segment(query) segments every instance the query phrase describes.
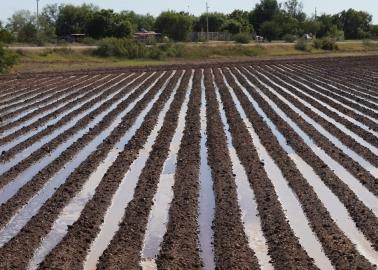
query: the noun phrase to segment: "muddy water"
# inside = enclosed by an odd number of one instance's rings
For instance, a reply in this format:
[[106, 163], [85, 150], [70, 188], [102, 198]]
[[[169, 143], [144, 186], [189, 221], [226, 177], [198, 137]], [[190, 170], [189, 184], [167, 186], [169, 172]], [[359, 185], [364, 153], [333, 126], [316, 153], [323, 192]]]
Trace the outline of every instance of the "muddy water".
[[138, 157], [131, 165], [129, 170], [123, 178], [117, 190], [113, 196], [111, 204], [105, 215], [103, 224], [101, 225], [101, 229], [95, 240], [92, 243], [88, 254], [84, 263], [84, 269], [89, 270], [96, 269], [96, 265], [100, 257], [109, 244], [119, 227], [119, 224], [123, 217], [128, 204], [133, 198], [136, 185], [140, 175], [149, 157], [151, 151], [159, 132], [163, 125], [165, 116], [169, 109], [179, 85], [180, 85], [180, 81], [175, 88], [173, 93], [158, 116], [158, 121], [148, 138], [146, 143], [140, 152]]
[[[270, 80], [269, 78], [265, 76], [265, 78], [271, 82], [273, 84], [274, 84], [279, 87], [285, 92], [292, 96], [294, 98], [301, 102], [304, 105], [309, 108], [315, 113], [334, 125], [338, 128], [343, 132], [348, 135], [354, 139], [359, 143], [369, 149], [374, 153], [378, 153], [378, 148], [374, 146], [367, 142], [361, 137], [343, 125], [316, 108], [307, 102], [303, 100], [289, 91], [283, 87]], [[265, 85], [269, 90], [274, 92], [274, 89], [264, 83], [261, 84]], [[258, 80], [258, 78], [252, 73], [247, 70], [245, 71], [247, 72], [253, 76]], [[263, 74], [260, 75], [264, 76]]]
[[[86, 110], [80, 113], [73, 118], [67, 123], [61, 126], [51, 133], [28, 147], [22, 151], [18, 153], [11, 159], [7, 162], [3, 163], [0, 169], [0, 175], [29, 155], [33, 152], [37, 150], [44, 145], [54, 139], [67, 130], [71, 128], [76, 125], [79, 121], [87, 115], [94, 111], [98, 108], [103, 104], [112, 98], [125, 88], [123, 87], [116, 90], [112, 94], [105, 98]], [[31, 133], [27, 133], [8, 143], [0, 147], [0, 152], [7, 151], [13, 147], [25, 141], [35, 135], [39, 133], [38, 131], [46, 129], [44, 125], [42, 127]], [[71, 112], [81, 107], [84, 104], [79, 104], [67, 112], [57, 119], [54, 120], [55, 123]], [[125, 100], [132, 93], [128, 93], [120, 100]], [[91, 99], [85, 102], [89, 102], [98, 97], [102, 92], [100, 94], [95, 96]], [[121, 101], [117, 101], [111, 106], [115, 109], [114, 104], [118, 105]], [[129, 83], [130, 85], [134, 80]]]
[[[69, 203], [63, 210], [54, 224], [51, 231], [44, 239], [42, 243], [35, 253], [29, 264], [28, 269], [37, 269], [38, 266], [51, 251], [63, 238], [67, 233], [67, 228], [75, 222], [79, 217], [81, 212], [87, 203], [93, 196], [98, 185], [107, 171], [118, 157], [119, 153], [123, 151], [125, 146], [135, 134], [142, 124], [147, 114], [160, 95], [157, 95], [141, 113], [132, 126], [118, 142], [115, 146], [109, 153], [107, 157], [85, 183], [82, 189]], [[169, 99], [173, 101], [173, 94]], [[164, 89], [165, 85], [161, 88]]]
[[[308, 97], [315, 100], [317, 102], [321, 105], [337, 114], [341, 117], [343, 117], [352, 123], [358, 126], [368, 132], [371, 133], [377, 137], [378, 137], [378, 132], [376, 132], [372, 130], [368, 127], [355, 119], [349, 116], [344, 114], [337, 109], [325, 103], [324, 102], [314, 98], [311, 94], [307, 93], [306, 92], [287, 82], [286, 83], [291, 86], [296, 90]], [[256, 72], [257, 72], [263, 76], [271, 81], [267, 76], [256, 70]], [[281, 81], [278, 77], [270, 73], [269, 72], [269, 75], [276, 78]]]
[[[334, 172], [343, 182], [347, 184], [350, 188], [365, 205], [372, 210], [375, 215], [378, 216], [378, 198], [373, 194], [357, 179], [352, 175], [342, 166], [336, 161], [331, 158], [326, 152], [316, 145], [312, 138], [307, 134], [295, 123], [280, 109], [267, 97], [260, 91], [259, 92], [260, 94], [269, 104], [289, 125], [305, 142], [311, 149], [324, 163], [328, 165], [330, 169], [334, 171]], [[270, 91], [273, 90], [267, 86]], [[264, 84], [260, 80], [260, 83]]]
[[204, 74], [202, 69], [201, 88], [201, 101], [200, 114], [201, 128], [200, 132], [201, 136], [200, 145], [200, 169], [199, 182], [200, 186], [199, 197], [199, 215], [198, 219], [199, 227], [199, 235], [200, 255], [205, 269], [215, 269], [215, 263], [213, 245], [213, 234], [212, 225], [214, 217], [215, 199], [213, 188], [213, 184], [210, 167], [208, 163], [207, 138], [206, 129], [207, 131], [206, 101], [204, 81]]
[[[367, 98], [361, 96], [356, 93], [361, 93], [360, 91], [352, 89], [353, 90], [357, 92], [349, 92], [339, 88], [329, 83], [326, 82], [330, 80], [326, 80], [322, 81], [314, 77], [310, 78], [315, 82], [321, 83], [325, 83], [327, 86], [331, 88], [339, 91], [342, 93], [346, 93], [354, 96], [378, 106], [378, 104], [375, 102]], [[361, 104], [350, 98], [346, 97], [341, 94], [335, 92], [331, 92], [336, 95], [344, 98], [350, 101], [375, 112], [378, 113], [378, 110], [373, 109], [363, 104]], [[281, 66], [274, 66], [274, 68], [275, 68], [282, 71], [286, 71], [288, 70], [285, 66], [279, 65]], [[328, 89], [320, 85], [316, 85], [319, 87], [323, 89], [329, 91], [333, 91], [330, 89]], [[304, 81], [309, 82], [311, 82], [309, 80], [299, 75]], [[363, 93], [363, 94], [368, 95], [370, 94]], [[352, 88], [347, 87], [350, 89]]]
[[282, 96], [278, 93], [274, 93], [275, 95], [297, 113], [308, 123], [311, 125], [318, 131], [333, 143], [333, 144], [347, 155], [360, 164], [364, 168], [372, 174], [373, 176], [378, 178], [378, 168], [373, 165], [351, 149], [342, 143], [341, 141], [326, 130], [319, 124], [311, 118], [307, 116], [304, 112], [299, 109], [289, 101]]
[[[57, 110], [62, 108], [74, 100], [82, 97], [88, 93], [89, 92], [85, 92], [85, 93], [79, 95], [63, 103], [64, 104], [57, 105], [57, 107], [51, 109], [43, 112], [42, 113], [35, 116], [28, 120], [24, 121], [16, 126], [6, 130], [2, 132], [0, 138], [4, 138], [6, 136], [19, 130], [28, 125], [29, 125], [43, 117]], [[59, 121], [61, 117], [59, 117], [52, 120], [51, 120], [45, 124], [46, 125], [52, 124], [49, 122], [51, 121], [53, 123]], [[93, 91], [103, 86], [106, 82], [99, 86], [92, 89], [89, 91]], [[119, 78], [122, 74], [118, 76], [108, 81], [108, 82], [113, 81]], [[18, 119], [13, 120], [11, 121], [15, 121], [20, 118], [16, 118]], [[116, 85], [120, 82], [118, 82], [114, 85]], [[72, 108], [68, 110], [72, 111]]]
[[[93, 119], [89, 125], [79, 131], [64, 142], [48, 155], [41, 159], [25, 170], [20, 174], [11, 182], [3, 187], [0, 191], [0, 205], [4, 203], [17, 193], [20, 188], [28, 182], [46, 166], [58, 157], [69, 147], [76, 141], [81, 137], [88, 132], [94, 127], [109, 113], [117, 107], [120, 103], [128, 98], [143, 82], [137, 86], [128, 94], [120, 100], [116, 102], [110, 107], [106, 110]], [[18, 160], [13, 160], [9, 163], [3, 165], [0, 169], [2, 171], [16, 164]], [[24, 156], [18, 156], [17, 154], [16, 158], [24, 159]], [[47, 140], [50, 139], [50, 136], [45, 139]], [[148, 91], [144, 92], [147, 93]]]
[[170, 144], [168, 157], [163, 166], [163, 170], [159, 180], [157, 190], [153, 199], [154, 203], [150, 212], [141, 255], [141, 265], [142, 269], [150, 269], [154, 263], [155, 259], [159, 252], [161, 243], [162, 243], [168, 221], [169, 208], [173, 198], [173, 189], [177, 160], [177, 156], [180, 146], [185, 126], [185, 119], [188, 109], [188, 104], [192, 88], [192, 78], [191, 82], [188, 86], [184, 102], [179, 113], [178, 124], [171, 142]]
[[[340, 201], [324, 183], [314, 171], [312, 167], [305, 162], [301, 157], [297, 155], [295, 151], [291, 146], [287, 145], [287, 140], [266, 115], [245, 89], [242, 89], [252, 103], [260, 115], [265, 121], [272, 131], [283, 149], [287, 152], [289, 156], [295, 163], [298, 168], [311, 186], [313, 187], [319, 198], [330, 213], [331, 217], [345, 234], [356, 246], [359, 252], [367, 258], [370, 262], [377, 264], [378, 254], [371, 246], [371, 244], [358, 229], [353, 221], [344, 205]], [[272, 108], [278, 113], [276, 106], [272, 104]], [[259, 91], [259, 93], [265, 100], [264, 94]], [[283, 114], [281, 110], [280, 117]]]
[[232, 137], [223, 105], [219, 92], [218, 87], [214, 84], [216, 91], [217, 100], [219, 105], [220, 112], [223, 125], [226, 136], [229, 153], [232, 163], [232, 168], [235, 175], [235, 179], [237, 190], [238, 201], [242, 215], [242, 220], [245, 232], [248, 239], [249, 246], [255, 253], [259, 263], [262, 269], [274, 269], [270, 262], [271, 259], [268, 253], [268, 247], [262, 231], [261, 222], [257, 208], [254, 192], [249, 183], [248, 177], [238, 157], [236, 150], [233, 146], [232, 141]]
[[[268, 176], [271, 180], [274, 186], [282, 206], [285, 212], [291, 227], [298, 238], [300, 243], [307, 252], [314, 260], [316, 265], [321, 269], [333, 269], [332, 264], [324, 253], [321, 244], [309, 225], [309, 222], [302, 209], [301, 204], [296, 195], [289, 186], [287, 181], [281, 171], [262, 144], [253, 126], [248, 119], [233, 90], [230, 91], [238, 110], [247, 126], [260, 158], [264, 162], [264, 166]], [[256, 110], [264, 119], [267, 124], [271, 129], [274, 134], [278, 131], [269, 118], [267, 117], [258, 104], [242, 85], [238, 81], [234, 76], [236, 82]], [[295, 152], [292, 148], [289, 154]]]
[[[145, 93], [139, 97], [127, 107], [124, 111], [120, 113], [110, 126], [103, 131], [93, 140], [82, 149], [77, 155], [73, 157], [69, 163], [46, 183], [37, 194], [13, 216], [9, 223], [2, 228], [0, 232], [0, 248], [19, 232], [22, 228], [39, 210], [46, 201], [54, 194], [55, 190], [63, 184], [67, 178], [77, 167], [80, 164], [102, 143], [121, 122], [123, 117], [133, 108], [138, 101], [142, 99], [149, 90], [148, 88]], [[157, 79], [159, 79], [166, 73], [164, 73]], [[172, 73], [170, 78], [172, 77], [174, 73]], [[161, 89], [159, 93], [161, 93]]]

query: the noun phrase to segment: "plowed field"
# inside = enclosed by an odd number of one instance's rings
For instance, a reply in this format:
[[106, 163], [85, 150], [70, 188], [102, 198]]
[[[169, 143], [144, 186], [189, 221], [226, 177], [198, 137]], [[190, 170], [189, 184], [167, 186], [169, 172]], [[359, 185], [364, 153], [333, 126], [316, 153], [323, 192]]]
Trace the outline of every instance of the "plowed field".
[[0, 77], [0, 269], [287, 269], [376, 269], [378, 262], [378, 57], [359, 57], [298, 60], [273, 60], [250, 62], [163, 66], [157, 67], [63, 73], [46, 73]]

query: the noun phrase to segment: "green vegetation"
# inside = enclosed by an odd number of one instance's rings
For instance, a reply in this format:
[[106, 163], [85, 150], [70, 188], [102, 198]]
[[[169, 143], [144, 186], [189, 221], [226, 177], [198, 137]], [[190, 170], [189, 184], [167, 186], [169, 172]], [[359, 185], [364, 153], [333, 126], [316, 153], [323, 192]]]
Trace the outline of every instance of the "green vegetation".
[[251, 40], [251, 35], [248, 33], [238, 33], [240, 34], [236, 34], [233, 38], [235, 42], [236, 41], [238, 43], [244, 44], [248, 44]]
[[295, 49], [301, 51], [310, 52], [312, 49], [311, 43], [303, 38], [301, 38], [297, 40], [295, 44]]
[[[298, 38], [308, 35], [320, 38], [329, 37], [338, 41], [346, 39], [378, 39], [378, 25], [372, 25], [372, 16], [366, 12], [349, 9], [336, 14], [325, 14], [309, 17], [303, 11], [303, 4], [298, 0], [288, 0], [279, 4], [277, 0], [260, 0], [252, 10], [235, 10], [228, 14], [214, 12], [197, 16], [192, 15], [186, 12], [165, 11], [155, 18], [151, 15], [139, 15], [132, 11], [126, 11], [116, 12], [110, 9], [101, 9], [93, 5], [86, 4], [79, 6], [64, 4], [45, 5], [37, 20], [36, 15], [28, 11], [22, 10], [13, 14], [4, 27], [0, 26], [0, 40], [9, 43], [14, 41], [24, 43], [32, 43], [40, 45], [47, 43], [54, 43], [59, 39], [68, 39], [73, 34], [84, 34], [88, 37], [84, 40], [86, 44], [95, 44], [97, 40], [109, 37], [126, 38], [132, 38], [134, 33], [141, 30], [154, 31], [162, 34], [163, 41], [165, 37], [173, 41], [191, 41], [191, 32], [207, 32], [207, 19], [210, 32], [226, 32], [233, 36], [240, 34], [249, 34], [253, 37], [262, 35], [266, 41], [279, 40], [284, 40], [288, 42], [293, 42]], [[147, 41], [151, 44], [157, 43], [153, 40]]]
[[130, 39], [122, 38], [121, 39], [115, 38], [105, 38], [99, 42], [98, 47], [94, 53], [99, 56], [106, 57], [122, 57], [130, 59], [143, 58], [145, 54], [146, 47], [142, 44], [136, 41]]
[[12, 52], [5, 48], [3, 44], [0, 43], [0, 74], [3, 73], [7, 72], [14, 64], [16, 64], [18, 57], [18, 55], [13, 52]]

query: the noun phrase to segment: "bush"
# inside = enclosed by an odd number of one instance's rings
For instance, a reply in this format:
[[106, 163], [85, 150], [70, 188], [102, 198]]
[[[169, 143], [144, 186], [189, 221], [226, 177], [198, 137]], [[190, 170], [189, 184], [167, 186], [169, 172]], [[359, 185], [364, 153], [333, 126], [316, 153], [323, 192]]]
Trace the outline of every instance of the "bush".
[[91, 37], [85, 37], [81, 40], [81, 44], [82, 43], [86, 45], [91, 46], [96, 45], [97, 41], [97, 40]]
[[106, 38], [99, 41], [98, 48], [93, 52], [97, 55], [105, 57], [115, 56], [116, 57], [122, 57], [130, 59], [139, 58], [143, 58], [146, 53], [146, 49], [144, 45], [137, 41], [125, 38]]
[[182, 57], [183, 53], [183, 47], [179, 45], [172, 43], [166, 43], [168, 44], [163, 44], [158, 46], [154, 46], [150, 48], [149, 49], [148, 57], [154, 59], [160, 60], [164, 59], [168, 57]]
[[312, 48], [310, 43], [306, 40], [303, 38], [302, 38], [298, 40], [297, 41], [295, 44], [295, 49], [298, 50], [303, 51], [310, 52]]
[[236, 43], [248, 44], [251, 40], [251, 35], [248, 33], [240, 33], [238, 34], [237, 34], [233, 37], [234, 41], [238, 42]]
[[285, 42], [292, 43], [296, 41], [297, 40], [297, 36], [295, 35], [289, 34], [285, 34], [283, 37], [283, 39]]
[[338, 48], [337, 43], [336, 45], [336, 40], [332, 38], [328, 37], [326, 37], [321, 39], [321, 49], [326, 50], [331, 50], [329, 51], [337, 50]]
[[17, 62], [18, 58], [17, 54], [8, 50], [0, 43], [0, 73], [3, 73], [7, 71]]
[[313, 47], [317, 49], [321, 49], [322, 47], [322, 40], [320, 39], [314, 39], [313, 42]]

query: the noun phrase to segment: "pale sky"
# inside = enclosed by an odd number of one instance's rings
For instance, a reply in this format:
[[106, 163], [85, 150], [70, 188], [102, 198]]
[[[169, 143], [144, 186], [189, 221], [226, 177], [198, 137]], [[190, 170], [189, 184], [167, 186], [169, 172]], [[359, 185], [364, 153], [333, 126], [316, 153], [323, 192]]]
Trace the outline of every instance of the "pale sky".
[[[40, 0], [40, 7], [49, 4], [56, 3], [60, 4], [65, 3], [77, 4], [88, 3], [92, 3], [102, 8], [109, 8], [117, 11], [124, 10], [132, 10], [137, 13], [144, 14], [149, 13], [154, 15], [158, 15], [162, 11], [170, 9], [179, 11], [182, 10], [189, 11], [193, 14], [198, 15], [204, 12], [206, 0], [130, 0]], [[367, 11], [372, 14], [374, 23], [378, 24], [378, 0], [303, 0], [304, 8], [305, 12], [310, 15], [314, 13], [316, 7], [319, 14], [324, 13], [336, 13], [349, 8]], [[239, 9], [250, 10], [260, 0], [208, 0], [210, 11], [218, 11], [227, 13], [235, 9]], [[36, 10], [36, 0], [0, 0], [0, 20], [4, 21], [12, 15], [16, 10], [23, 9]]]

